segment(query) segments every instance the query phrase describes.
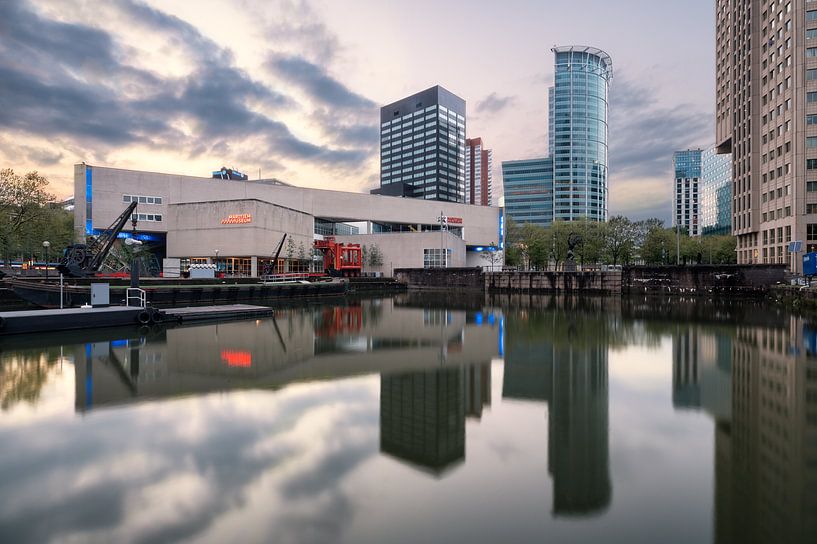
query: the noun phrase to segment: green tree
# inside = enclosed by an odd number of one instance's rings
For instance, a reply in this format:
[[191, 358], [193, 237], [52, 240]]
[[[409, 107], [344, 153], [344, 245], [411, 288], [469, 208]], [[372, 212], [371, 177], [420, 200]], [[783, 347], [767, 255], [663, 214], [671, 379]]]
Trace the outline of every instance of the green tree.
[[607, 225], [606, 248], [606, 255], [611, 265], [628, 264], [632, 259], [635, 246], [635, 231], [633, 227], [633, 223], [626, 217], [620, 215], [614, 217], [609, 220]]
[[[493, 250], [487, 249], [481, 252], [481, 258], [490, 266], [490, 270], [494, 271], [497, 264], [500, 264], [502, 260], [502, 251], [498, 249]], [[491, 247], [496, 247], [496, 244], [492, 242]]]
[[[49, 184], [46, 178], [33, 171], [21, 176], [14, 173], [13, 169], [2, 169], [0, 173], [0, 251], [7, 262], [10, 258], [13, 249], [23, 250], [20, 238], [22, 233], [49, 212], [49, 205], [55, 201], [55, 196], [46, 190]], [[47, 239], [48, 233], [41, 230], [37, 233], [41, 236], [40, 242]]]
[[646, 235], [640, 247], [640, 253], [641, 259], [647, 264], [654, 265], [663, 264], [661, 265], [669, 264], [671, 256], [673, 261], [675, 253], [674, 230], [657, 227], [653, 227]]
[[372, 267], [379, 267], [383, 265], [383, 256], [381, 251], [376, 244], [372, 244], [369, 249], [369, 260], [368, 264]]

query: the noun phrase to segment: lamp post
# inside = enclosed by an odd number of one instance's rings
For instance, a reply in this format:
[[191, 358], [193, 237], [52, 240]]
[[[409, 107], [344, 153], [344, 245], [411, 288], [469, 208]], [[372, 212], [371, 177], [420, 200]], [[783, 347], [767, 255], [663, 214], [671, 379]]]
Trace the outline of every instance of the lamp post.
[[45, 263], [46, 279], [50, 278], [49, 277], [49, 258], [48, 251], [51, 245], [49, 241], [44, 241], [43, 240], [42, 245], [45, 251]]
[[215, 259], [214, 262], [216, 269], [216, 275], [218, 271], [218, 260], [219, 250], [217, 249], [214, 250], [215, 255]]

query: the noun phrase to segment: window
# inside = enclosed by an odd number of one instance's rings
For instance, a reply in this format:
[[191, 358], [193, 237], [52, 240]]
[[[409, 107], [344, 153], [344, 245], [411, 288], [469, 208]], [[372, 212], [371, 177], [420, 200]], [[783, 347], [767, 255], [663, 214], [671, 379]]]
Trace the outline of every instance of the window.
[[817, 214], [817, 204], [813, 203], [808, 203], [810, 204], [806, 204], [806, 214]]
[[806, 72], [806, 80], [809, 81], [817, 81], [817, 69], [807, 69]]
[[806, 147], [809, 148], [817, 148], [817, 136], [813, 136], [815, 137], [807, 137], [806, 140]]
[[817, 159], [807, 159], [806, 163], [806, 168], [809, 170], [817, 170]]
[[806, 184], [806, 188], [807, 192], [817, 192], [817, 181], [808, 181]]
[[806, 12], [806, 21], [817, 21], [817, 10], [811, 10]]
[[807, 92], [806, 98], [808, 103], [817, 103], [817, 92]]

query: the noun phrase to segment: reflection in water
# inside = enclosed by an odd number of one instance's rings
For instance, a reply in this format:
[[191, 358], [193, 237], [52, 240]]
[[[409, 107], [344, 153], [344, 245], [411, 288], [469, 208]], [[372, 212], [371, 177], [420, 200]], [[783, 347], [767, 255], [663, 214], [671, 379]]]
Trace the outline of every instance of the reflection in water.
[[548, 403], [548, 469], [553, 479], [553, 515], [560, 516], [596, 514], [609, 506], [611, 498], [608, 447], [608, 429], [607, 330], [610, 325], [606, 320], [583, 315], [584, 309], [573, 308], [568, 312], [561, 309], [552, 311], [530, 310], [519, 321], [509, 326], [503, 390], [503, 398], [543, 401]]
[[709, 330], [695, 325], [680, 326], [673, 336], [673, 405], [678, 409], [702, 409], [715, 420], [715, 541], [719, 543], [734, 542], [759, 543], [809, 543], [817, 541], [817, 357], [807, 348], [814, 331], [800, 318], [788, 318], [770, 326], [739, 325], [731, 328], [713, 327]]
[[[732, 301], [609, 299], [577, 301], [545, 297], [475, 298], [462, 302], [425, 294], [323, 307], [278, 310], [273, 319], [127, 333], [0, 340], [0, 541], [225, 541], [350, 542], [417, 541], [417, 528], [429, 529], [421, 539], [454, 542], [541, 541], [817, 543], [817, 335], [806, 320]], [[541, 516], [548, 494], [547, 473], [552, 481], [552, 516]], [[541, 417], [547, 404], [547, 433]]]

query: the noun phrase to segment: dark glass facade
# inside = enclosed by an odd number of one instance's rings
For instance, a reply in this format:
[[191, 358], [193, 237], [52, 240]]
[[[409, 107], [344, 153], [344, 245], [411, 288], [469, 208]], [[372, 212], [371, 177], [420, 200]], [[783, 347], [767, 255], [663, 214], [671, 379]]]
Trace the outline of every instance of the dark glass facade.
[[545, 227], [551, 224], [553, 217], [553, 162], [551, 158], [537, 158], [528, 160], [506, 161], [502, 163], [505, 210], [507, 216], [517, 223], [532, 223]]
[[465, 136], [466, 130], [465, 101], [442, 87], [436, 86], [381, 108], [381, 165], [380, 188], [376, 193], [444, 201], [465, 202]]

